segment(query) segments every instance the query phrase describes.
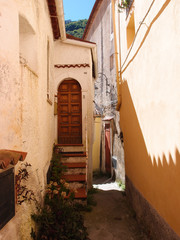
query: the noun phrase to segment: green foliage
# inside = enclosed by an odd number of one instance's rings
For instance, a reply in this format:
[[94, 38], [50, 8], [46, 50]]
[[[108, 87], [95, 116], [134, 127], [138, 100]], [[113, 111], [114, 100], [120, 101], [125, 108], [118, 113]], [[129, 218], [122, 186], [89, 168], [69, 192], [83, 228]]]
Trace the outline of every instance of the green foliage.
[[29, 177], [29, 173], [28, 168], [31, 167], [31, 164], [27, 163], [22, 163], [18, 171], [18, 173], [15, 177], [16, 190], [17, 202], [20, 206], [23, 202], [27, 201], [29, 202], [33, 201], [36, 202], [36, 200], [35, 195], [33, 191], [27, 187], [26, 183]]
[[74, 193], [70, 193], [69, 184], [65, 180], [60, 177], [64, 171], [64, 169], [61, 163], [59, 158], [59, 154], [54, 154], [51, 163], [51, 179], [50, 184], [47, 185], [47, 190], [45, 195], [43, 207], [39, 206], [37, 208], [37, 213], [32, 214], [32, 218], [36, 224], [36, 230], [32, 229], [31, 232], [31, 237], [35, 240], [40, 240], [44, 239], [51, 240], [87, 240], [87, 233], [86, 229], [83, 224], [83, 218], [73, 201], [74, 197]]
[[92, 206], [96, 206], [97, 204], [97, 203], [94, 198], [94, 194], [98, 192], [98, 189], [94, 188], [92, 188], [88, 190], [87, 199], [87, 205], [78, 204], [77, 202], [76, 206], [78, 210], [79, 209], [81, 211], [91, 212], [92, 210]]
[[91, 207], [92, 206], [96, 206], [97, 204], [97, 203], [94, 198], [94, 194], [97, 193], [98, 190], [94, 188], [93, 188], [88, 191], [87, 200], [87, 205]]
[[98, 192], [98, 189], [93, 187], [92, 188], [88, 190], [88, 195], [92, 195]]
[[130, 1], [131, 0], [121, 0], [121, 4], [120, 4], [117, 6], [121, 9], [125, 9], [129, 7]]
[[120, 180], [116, 182], [118, 183], [118, 186], [123, 190], [121, 191], [125, 191], [125, 184]]
[[84, 31], [85, 28], [87, 23], [87, 19], [83, 19], [85, 20], [74, 21], [66, 23], [66, 32], [69, 34], [79, 38], [82, 38]]

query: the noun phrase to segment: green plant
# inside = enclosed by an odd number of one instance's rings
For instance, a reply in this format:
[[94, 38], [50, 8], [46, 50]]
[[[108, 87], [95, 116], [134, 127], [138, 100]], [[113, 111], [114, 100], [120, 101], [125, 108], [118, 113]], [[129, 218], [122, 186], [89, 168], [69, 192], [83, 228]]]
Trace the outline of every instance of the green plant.
[[88, 205], [91, 211], [92, 207], [92, 206], [96, 206], [97, 203], [94, 198], [94, 193], [97, 193], [97, 189], [93, 188], [89, 190], [87, 196], [87, 207]]
[[81, 214], [77, 208], [75, 203], [73, 201], [74, 197], [74, 193], [69, 189], [69, 184], [65, 180], [61, 178], [62, 174], [65, 170], [61, 163], [59, 158], [59, 154], [54, 154], [51, 163], [51, 172], [50, 176], [51, 180], [47, 186], [46, 193], [44, 199], [44, 203], [42, 207], [40, 206], [37, 207], [37, 213], [32, 214], [32, 218], [36, 224], [36, 229], [32, 228], [31, 233], [31, 237], [35, 240], [47, 239], [48, 240], [52, 239], [61, 240], [88, 240], [87, 235], [88, 235], [83, 223], [83, 218]]
[[129, 7], [130, 1], [131, 0], [121, 0], [121, 4], [118, 4], [118, 7], [121, 9], [125, 9]]
[[116, 182], [118, 183], [118, 186], [123, 190], [121, 191], [125, 191], [125, 184], [120, 180]]
[[25, 183], [28, 180], [29, 176], [28, 168], [32, 165], [26, 162], [27, 163], [22, 163], [18, 171], [18, 173], [15, 177], [16, 195], [16, 200], [19, 205], [21, 205], [23, 202], [28, 201], [28, 202], [35, 201], [36, 203], [36, 200], [34, 192], [30, 189], [29, 189]]

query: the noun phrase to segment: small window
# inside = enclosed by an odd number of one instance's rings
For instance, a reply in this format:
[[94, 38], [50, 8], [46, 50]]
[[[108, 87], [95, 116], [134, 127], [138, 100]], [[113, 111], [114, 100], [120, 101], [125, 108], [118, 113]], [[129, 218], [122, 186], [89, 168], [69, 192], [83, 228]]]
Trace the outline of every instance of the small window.
[[134, 39], [135, 35], [135, 29], [134, 16], [134, 12], [133, 12], [130, 18], [129, 22], [127, 26], [127, 48], [129, 49]]
[[110, 20], [111, 24], [111, 35], [114, 31], [113, 19], [112, 10], [110, 16], [111, 16]]
[[114, 67], [114, 55], [113, 53], [110, 57], [110, 72]]

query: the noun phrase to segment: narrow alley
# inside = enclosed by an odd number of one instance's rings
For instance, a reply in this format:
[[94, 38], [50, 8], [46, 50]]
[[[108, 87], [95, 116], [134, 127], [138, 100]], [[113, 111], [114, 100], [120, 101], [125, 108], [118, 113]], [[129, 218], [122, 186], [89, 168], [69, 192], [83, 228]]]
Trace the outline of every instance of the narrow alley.
[[96, 206], [94, 206], [91, 212], [85, 212], [85, 225], [88, 231], [90, 240], [149, 240], [140, 228], [137, 222], [135, 213], [128, 203], [125, 193], [118, 185], [116, 182], [104, 183], [106, 179], [99, 179], [93, 186], [99, 190], [94, 194], [94, 198], [96, 202]]
[[[0, 240], [180, 240], [180, 80], [180, 26], [180, 0], [87, 0], [0, 0], [0, 207]], [[92, 199], [92, 211], [86, 212]], [[97, 192], [93, 194], [94, 188], [98, 188]]]

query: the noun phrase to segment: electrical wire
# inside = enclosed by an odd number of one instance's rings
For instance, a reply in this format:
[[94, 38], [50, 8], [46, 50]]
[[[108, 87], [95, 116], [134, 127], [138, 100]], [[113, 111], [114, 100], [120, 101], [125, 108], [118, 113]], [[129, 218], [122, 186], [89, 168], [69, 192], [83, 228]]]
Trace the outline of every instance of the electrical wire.
[[140, 24], [135, 34], [134, 39], [129, 50], [127, 55], [121, 67], [121, 72], [125, 71], [123, 70], [122, 70], [131, 52], [135, 42], [137, 36], [140, 30], [142, 25], [143, 25], [145, 20], [149, 13], [153, 5], [156, 0], [153, 0], [143, 19], [140, 23]]

